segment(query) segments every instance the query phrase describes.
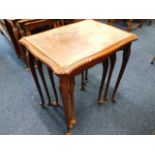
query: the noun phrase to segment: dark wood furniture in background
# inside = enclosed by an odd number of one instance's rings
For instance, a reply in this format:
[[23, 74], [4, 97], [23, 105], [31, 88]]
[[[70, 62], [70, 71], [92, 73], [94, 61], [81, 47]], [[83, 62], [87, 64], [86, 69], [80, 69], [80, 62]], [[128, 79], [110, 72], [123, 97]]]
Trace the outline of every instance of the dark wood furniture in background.
[[130, 31], [134, 28], [141, 27], [143, 25], [144, 21], [143, 19], [139, 19], [138, 22], [135, 23], [133, 19], [109, 19], [108, 18], [107, 23], [110, 25], [114, 24], [112, 23], [123, 22], [127, 24], [127, 31], [132, 32]]
[[20, 50], [20, 46], [22, 46], [18, 44], [18, 40], [20, 39], [20, 35], [16, 26], [15, 27], [15, 22], [19, 21], [17, 20], [8, 20], [4, 19], [3, 22], [4, 20], [5, 26], [12, 42], [14, 46], [16, 54], [18, 58], [23, 58], [23, 55], [21, 54], [23, 54]]
[[[4, 19], [5, 24], [6, 28], [7, 29], [14, 46], [16, 53], [17, 57], [23, 60], [25, 64], [27, 72], [29, 70], [29, 66], [26, 55], [26, 51], [25, 50], [18, 42], [23, 36], [28, 35], [25, 33], [27, 33], [23, 28], [22, 26], [27, 24], [27, 27], [31, 27], [32, 24], [35, 27], [44, 27], [44, 25], [48, 25], [46, 24], [51, 22], [49, 21], [51, 21], [53, 25], [52, 28], [59, 24], [59, 22], [62, 20], [50, 19], [51, 20], [47, 19], [48, 20], [44, 19], [11, 19], [13, 20], [9, 19]], [[48, 29], [48, 27], [47, 26], [44, 30]], [[39, 30], [38, 31], [39, 33]]]
[[[18, 25], [18, 23], [20, 20], [21, 19], [11, 20], [4, 19], [5, 24], [9, 34], [12, 42], [14, 46], [17, 57], [22, 59], [24, 62], [26, 66], [27, 71], [28, 70], [28, 66], [27, 61], [25, 56], [25, 52], [23, 48], [22, 47], [18, 42], [21, 37], [21, 33], [20, 35], [21, 30], [19, 29], [17, 25]], [[25, 21], [30, 21], [28, 20], [22, 20]]]
[[[29, 51], [29, 61], [32, 74], [35, 80], [35, 71], [34, 62], [35, 58], [46, 64], [59, 78], [59, 82], [60, 90], [63, 102], [64, 112], [65, 113], [67, 130], [66, 134], [71, 134], [71, 129], [76, 122], [75, 111], [74, 94], [75, 76], [81, 73], [85, 70], [99, 63], [103, 62], [109, 57], [114, 61], [115, 57], [115, 53], [119, 50], [123, 50], [123, 59], [121, 68], [116, 83], [112, 96], [112, 100], [116, 99], [115, 98], [115, 94], [127, 64], [130, 55], [131, 49], [131, 45], [132, 41], [136, 40], [137, 36], [131, 33], [125, 32], [116, 28], [90, 20], [86, 20], [81, 22], [62, 27], [58, 29], [57, 28], [52, 30], [35, 35], [22, 38], [19, 43], [23, 44]], [[105, 66], [107, 65], [105, 61]]]

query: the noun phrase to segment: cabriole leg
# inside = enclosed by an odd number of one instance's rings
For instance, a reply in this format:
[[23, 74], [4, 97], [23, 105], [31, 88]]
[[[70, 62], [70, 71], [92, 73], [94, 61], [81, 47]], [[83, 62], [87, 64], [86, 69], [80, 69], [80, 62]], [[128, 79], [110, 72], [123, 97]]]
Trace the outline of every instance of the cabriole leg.
[[109, 61], [110, 59], [110, 68], [108, 77], [106, 86], [103, 100], [105, 101], [109, 101], [107, 100], [109, 99], [107, 95], [109, 87], [109, 86], [111, 79], [113, 71], [115, 65], [116, 59], [116, 53], [115, 53], [111, 55]]
[[129, 59], [131, 51], [131, 44], [130, 44], [126, 46], [123, 52], [123, 57], [122, 64], [118, 77], [115, 85], [114, 90], [112, 94], [112, 101], [115, 102], [116, 101], [115, 96], [116, 92], [122, 77], [124, 72]]
[[66, 134], [71, 134], [71, 130], [75, 121], [74, 121], [73, 117], [74, 107], [74, 100], [73, 102], [74, 98], [73, 95], [74, 91], [73, 93], [74, 89], [73, 91], [74, 87], [74, 79], [72, 78], [64, 77], [60, 77], [60, 81], [59, 82], [61, 83], [59, 83], [61, 95], [63, 103], [64, 111], [66, 119], [66, 121], [67, 129]]

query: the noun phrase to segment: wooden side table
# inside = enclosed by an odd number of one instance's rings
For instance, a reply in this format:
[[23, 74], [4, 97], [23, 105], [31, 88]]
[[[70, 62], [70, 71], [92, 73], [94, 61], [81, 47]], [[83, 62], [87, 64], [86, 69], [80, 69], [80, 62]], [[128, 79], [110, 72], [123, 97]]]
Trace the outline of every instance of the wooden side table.
[[35, 70], [33, 66], [33, 61], [34, 57], [35, 57], [47, 65], [59, 78], [59, 85], [63, 103], [67, 129], [66, 134], [70, 134], [73, 126], [76, 122], [75, 112], [74, 93], [74, 88], [75, 82], [74, 77], [84, 71], [84, 70], [104, 61], [104, 60], [118, 51], [118, 50], [123, 49], [123, 60], [121, 69], [114, 89], [113, 96], [113, 100], [117, 89], [126, 66], [130, 55], [131, 49], [131, 43], [135, 40], [137, 40], [137, 36], [135, 34], [126, 32], [108, 25], [104, 24], [91, 20], [84, 20], [84, 21], [69, 25], [58, 28], [41, 33], [23, 38], [19, 41], [30, 51], [29, 58], [30, 64], [33, 77], [35, 78]]

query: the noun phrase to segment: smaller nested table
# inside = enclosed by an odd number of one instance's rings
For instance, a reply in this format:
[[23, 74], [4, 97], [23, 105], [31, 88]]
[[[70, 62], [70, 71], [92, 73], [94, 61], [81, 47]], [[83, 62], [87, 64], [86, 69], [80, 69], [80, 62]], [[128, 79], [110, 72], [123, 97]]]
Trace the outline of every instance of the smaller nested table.
[[[71, 134], [71, 129], [76, 122], [75, 112], [74, 93], [74, 87], [75, 83], [74, 78], [76, 75], [93, 66], [104, 61], [107, 58], [121, 49], [123, 50], [123, 60], [120, 72], [114, 89], [113, 96], [114, 97], [124, 71], [130, 55], [131, 49], [131, 42], [137, 39], [137, 37], [135, 34], [126, 32], [108, 25], [104, 24], [91, 20], [84, 20], [84, 21], [47, 31], [34, 35], [22, 38], [19, 42], [22, 44], [29, 50], [30, 54], [30, 63], [35, 59], [31, 58], [34, 57], [38, 59], [47, 65], [59, 78], [60, 91], [62, 97], [67, 128], [67, 134]], [[33, 68], [32, 71], [33, 76], [35, 76]]]

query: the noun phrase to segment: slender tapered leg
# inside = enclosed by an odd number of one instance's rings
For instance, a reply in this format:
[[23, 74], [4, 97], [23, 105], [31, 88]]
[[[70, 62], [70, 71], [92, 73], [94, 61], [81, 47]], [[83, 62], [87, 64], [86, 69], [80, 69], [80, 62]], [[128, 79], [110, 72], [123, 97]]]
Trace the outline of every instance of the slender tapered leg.
[[72, 86], [70, 85], [74, 84], [73, 79], [73, 78], [64, 77], [60, 77], [59, 85], [60, 87], [61, 96], [63, 101], [64, 113], [65, 113], [66, 121], [67, 129], [66, 134], [71, 134], [71, 128], [73, 127], [73, 123], [72, 118], [73, 117], [72, 112], [73, 112], [72, 108], [72, 104], [75, 104], [73, 103], [75, 102], [71, 103], [74, 98], [70, 96], [74, 95], [73, 94], [73, 88], [71, 88]]
[[48, 100], [48, 105], [51, 105], [51, 101], [50, 96], [46, 82], [44, 75], [42, 66], [42, 62], [39, 60], [37, 60], [38, 68], [39, 73], [44, 86]]
[[85, 90], [85, 86], [84, 88], [85, 84], [84, 79], [84, 70], [81, 74], [81, 88], [79, 89], [84, 90]]
[[88, 69], [86, 69], [85, 72], [85, 81], [89, 80], [88, 79]]
[[117, 89], [121, 80], [122, 76], [124, 72], [129, 59], [131, 51], [131, 44], [128, 44], [125, 48], [123, 52], [123, 57], [122, 64], [118, 77], [113, 91], [112, 96], [112, 101], [115, 102], [116, 101], [115, 96]]
[[71, 121], [72, 125], [75, 125], [76, 123], [75, 110], [74, 96], [74, 91], [75, 83], [75, 79], [73, 78], [70, 82], [71, 87], [70, 91], [71, 97], [70, 96], [71, 100], [71, 110], [72, 120]]
[[53, 90], [55, 98], [55, 102], [54, 100], [53, 104], [56, 108], [58, 105], [58, 97], [55, 85], [53, 74], [50, 68], [47, 67], [48, 72], [50, 79]]
[[40, 84], [39, 83], [39, 82], [36, 71], [34, 64], [35, 59], [34, 58], [31, 54], [30, 52], [29, 54], [29, 64], [31, 72], [37, 87], [39, 94], [41, 98], [41, 102], [42, 100], [41, 105], [44, 106], [45, 104], [45, 103], [43, 95]]
[[102, 78], [100, 87], [99, 92], [98, 99], [98, 103], [101, 104], [103, 103], [103, 101], [101, 97], [104, 86], [105, 81], [108, 70], [108, 65], [109, 67], [108, 60], [107, 58], [106, 60], [105, 60], [102, 62], [103, 68]]
[[115, 65], [116, 59], [116, 53], [115, 53], [111, 55], [109, 61], [110, 59], [110, 68], [108, 77], [106, 86], [103, 100], [106, 101], [108, 100], [108, 96], [107, 95], [109, 87], [109, 86], [111, 79], [113, 71]]

